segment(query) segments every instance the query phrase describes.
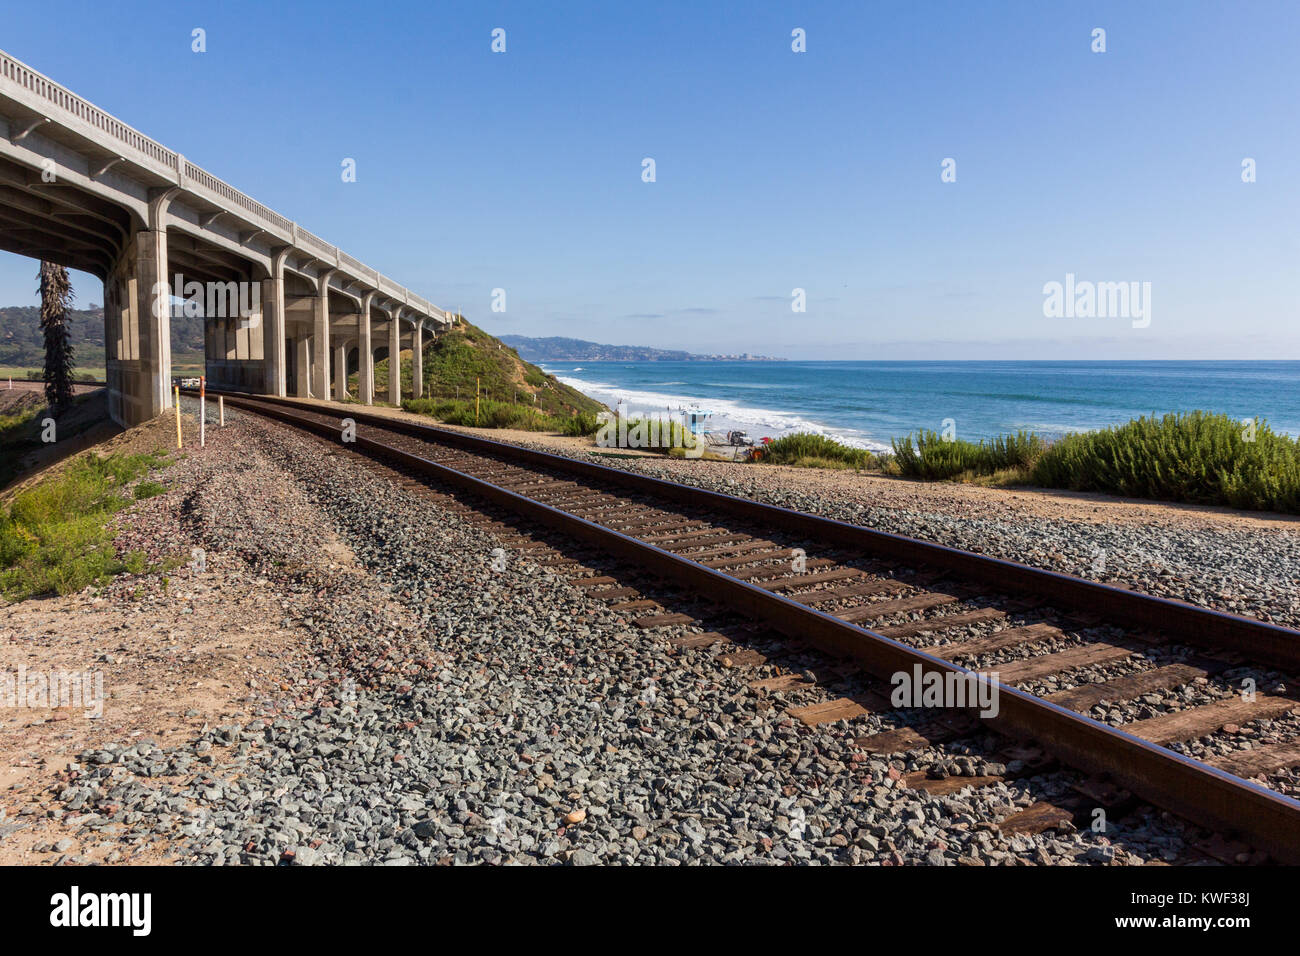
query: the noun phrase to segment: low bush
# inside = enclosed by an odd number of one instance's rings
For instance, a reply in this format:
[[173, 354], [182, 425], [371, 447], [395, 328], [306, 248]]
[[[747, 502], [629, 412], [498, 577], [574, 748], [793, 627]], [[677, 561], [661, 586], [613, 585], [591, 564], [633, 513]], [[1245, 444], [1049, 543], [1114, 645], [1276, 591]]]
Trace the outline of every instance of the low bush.
[[576, 437], [583, 437], [596, 433], [601, 426], [597, 415], [590, 413], [577, 413], [568, 418], [560, 419], [560, 430], [563, 434]]
[[1272, 431], [1262, 420], [1245, 423], [1223, 414], [1195, 411], [1190, 413], [1143, 417], [1120, 426], [1067, 436], [1053, 444], [1039, 457], [1030, 474], [1033, 482], [1042, 486], [1193, 503], [1223, 505], [1244, 509], [1300, 513], [1300, 442]]
[[162, 484], [152, 481], [140, 481], [136, 486], [134, 490], [134, 496], [136, 500], [142, 500], [157, 496], [165, 492], [166, 488]]
[[986, 476], [1011, 469], [1024, 470], [1030, 467], [1046, 446], [1044, 440], [1032, 433], [1021, 431], [1014, 435], [1000, 436], [988, 442], [975, 443], [957, 439], [947, 439], [932, 431], [922, 431], [916, 435], [892, 441], [895, 467], [902, 476], [930, 480], [945, 480], [960, 477]]
[[598, 420], [596, 425], [597, 441], [605, 447], [615, 447], [659, 451], [667, 451], [674, 448], [693, 448], [696, 440], [681, 421], [668, 417], [640, 417], [620, 419], [608, 415], [603, 421]]
[[761, 447], [761, 462], [773, 464], [787, 464], [807, 467], [854, 468], [861, 469], [877, 465], [875, 458], [867, 449], [855, 448], [816, 433], [803, 432], [785, 435]]

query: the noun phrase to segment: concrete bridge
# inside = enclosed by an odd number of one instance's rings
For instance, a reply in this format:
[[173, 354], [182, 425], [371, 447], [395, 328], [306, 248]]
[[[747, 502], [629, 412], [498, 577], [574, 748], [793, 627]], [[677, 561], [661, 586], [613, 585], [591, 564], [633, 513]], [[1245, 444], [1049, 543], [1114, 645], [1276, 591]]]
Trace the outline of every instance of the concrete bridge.
[[[0, 248], [88, 272], [103, 280], [107, 377], [112, 418], [126, 426], [150, 419], [171, 406], [171, 319], [180, 313], [204, 315], [206, 374], [214, 384], [260, 394], [345, 398], [350, 370], [358, 373], [357, 399], [370, 404], [374, 399], [374, 361], [410, 348], [414, 357], [413, 392], [422, 394], [421, 354], [424, 337], [451, 327], [449, 314], [15, 59], [0, 50]], [[252, 306], [244, 315], [225, 307], [213, 315], [211, 294], [195, 303], [197, 289], [220, 290], [224, 302], [241, 301]], [[400, 374], [390, 374], [388, 401], [400, 401]], [[172, 299], [179, 273], [184, 307]]]

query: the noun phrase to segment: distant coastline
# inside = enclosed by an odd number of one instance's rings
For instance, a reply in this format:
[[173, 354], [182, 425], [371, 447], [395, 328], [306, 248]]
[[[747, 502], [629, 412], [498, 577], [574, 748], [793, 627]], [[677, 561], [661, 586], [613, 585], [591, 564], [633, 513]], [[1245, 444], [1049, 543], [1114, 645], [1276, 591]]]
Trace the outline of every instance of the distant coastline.
[[549, 337], [537, 338], [519, 335], [500, 335], [499, 340], [515, 349], [522, 359], [532, 362], [611, 361], [637, 362], [680, 361], [735, 362], [783, 362], [787, 359], [745, 353], [733, 354], [696, 354], [681, 350], [667, 350], [641, 346], [624, 346], [603, 344], [563, 337]]

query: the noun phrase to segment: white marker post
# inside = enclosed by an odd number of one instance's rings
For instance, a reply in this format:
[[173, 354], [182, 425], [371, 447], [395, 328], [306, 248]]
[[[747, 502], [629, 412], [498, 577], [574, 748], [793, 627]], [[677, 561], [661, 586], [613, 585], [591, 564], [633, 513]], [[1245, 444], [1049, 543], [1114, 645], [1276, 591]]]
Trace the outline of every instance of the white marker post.
[[224, 427], [224, 395], [218, 395], [219, 403], [219, 415], [220, 427]]
[[205, 376], [200, 376], [200, 425], [201, 447], [205, 447], [206, 400], [205, 385]]

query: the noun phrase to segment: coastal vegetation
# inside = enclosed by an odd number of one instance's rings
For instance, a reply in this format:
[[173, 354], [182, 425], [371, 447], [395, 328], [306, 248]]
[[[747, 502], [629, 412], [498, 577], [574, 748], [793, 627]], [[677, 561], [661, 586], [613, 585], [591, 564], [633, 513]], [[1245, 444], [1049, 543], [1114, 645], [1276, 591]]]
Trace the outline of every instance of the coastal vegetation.
[[648, 416], [620, 418], [607, 415], [604, 421], [597, 421], [596, 434], [597, 444], [607, 447], [628, 448], [672, 453], [675, 449], [677, 457], [690, 457], [687, 452], [694, 449], [696, 439], [691, 436], [682, 422], [669, 418], [657, 418]]
[[[142, 551], [119, 555], [114, 547], [110, 518], [132, 501], [126, 489], [166, 461], [160, 453], [141, 454], [85, 455], [72, 461], [59, 475], [47, 478], [15, 495], [7, 506], [0, 506], [0, 594], [13, 601], [49, 593], [69, 594], [124, 572], [139, 573], [146, 569], [146, 557]], [[135, 499], [149, 497], [164, 490], [155, 482], [139, 482], [134, 493]]]
[[505, 401], [481, 400], [476, 404], [472, 398], [468, 400], [423, 398], [403, 400], [402, 409], [415, 413], [428, 415], [446, 424], [486, 428], [549, 432], [578, 436], [592, 434], [598, 427], [595, 415], [590, 413], [560, 414], [546, 414], [533, 407]]
[[816, 433], [801, 432], [785, 435], [762, 447], [759, 461], [770, 464], [783, 464], [804, 467], [847, 469], [862, 469], [880, 467], [881, 462], [866, 449], [855, 448]]
[[1027, 472], [1027, 482], [1041, 486], [1201, 504], [1222, 505], [1243, 509], [1300, 513], [1300, 442], [1272, 431], [1263, 420], [1241, 421], [1220, 413], [1194, 412], [1139, 419], [1107, 429], [1069, 435], [1050, 445]]
[[1240, 421], [1224, 414], [1194, 411], [1141, 418], [1105, 429], [1071, 434], [1050, 443], [1026, 431], [976, 444], [959, 440], [946, 441], [931, 431], [893, 441], [895, 456], [885, 464], [885, 472], [926, 480], [959, 480], [1001, 485], [1026, 485], [1246, 509], [1300, 513], [1300, 442], [1275, 432], [1261, 420]]
[[[930, 481], [951, 480], [1001, 486], [1035, 486], [1250, 509], [1300, 513], [1300, 443], [1273, 431], [1263, 421], [1242, 422], [1225, 415], [1199, 411], [1141, 418], [1122, 425], [1051, 440], [1024, 430], [975, 443], [925, 431], [892, 440], [892, 454], [875, 454], [815, 433], [788, 434], [758, 449], [759, 462], [804, 467], [877, 471], [883, 474]], [[452, 331], [427, 344], [424, 356], [425, 398], [403, 400], [402, 407], [449, 424], [591, 436], [600, 431], [603, 406], [522, 359], [499, 340], [461, 320]], [[640, 418], [625, 421], [628, 436], [644, 431], [647, 439], [633, 445], [681, 457], [681, 437], [670, 428], [653, 433]], [[377, 363], [375, 384], [381, 395], [387, 380], [387, 362]], [[411, 362], [403, 361], [404, 390], [409, 394]]]
[[[597, 416], [605, 406], [563, 383], [541, 369], [520, 359], [516, 351], [461, 318], [454, 328], [425, 345], [423, 356], [423, 397], [403, 399], [402, 409], [426, 415], [448, 424], [487, 428], [550, 432], [579, 436], [593, 434], [598, 427]], [[387, 389], [389, 366], [387, 358], [375, 364], [376, 394], [382, 396]], [[401, 364], [403, 394], [411, 395], [413, 365], [408, 357]]]
[[893, 440], [893, 472], [905, 477], [937, 480], [1016, 473], [1028, 468], [1046, 448], [1046, 443], [1037, 435], [1024, 431], [977, 443], [944, 437], [932, 431], [923, 431], [915, 435]]
[[1074, 433], [1051, 442], [1027, 430], [976, 443], [946, 438], [930, 430], [892, 441], [894, 455], [874, 455], [813, 433], [792, 433], [770, 443], [763, 450], [761, 462], [812, 467], [876, 470], [883, 474], [929, 481], [962, 481], [998, 486], [1032, 486], [1113, 494], [1121, 496], [1300, 514], [1300, 441], [1274, 431], [1262, 420], [1238, 420], [1222, 414], [1197, 411], [1140, 418], [1124, 424], [1090, 432]]

